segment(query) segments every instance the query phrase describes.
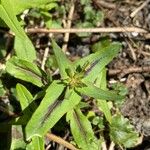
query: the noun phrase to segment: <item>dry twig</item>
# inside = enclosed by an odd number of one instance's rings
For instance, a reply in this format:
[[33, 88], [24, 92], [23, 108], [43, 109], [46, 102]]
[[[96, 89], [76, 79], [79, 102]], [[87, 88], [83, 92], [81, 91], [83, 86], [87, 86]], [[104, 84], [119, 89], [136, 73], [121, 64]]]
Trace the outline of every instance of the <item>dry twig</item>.
[[[45, 69], [45, 64], [48, 57], [49, 51], [49, 47], [47, 47], [44, 52], [44, 55], [42, 60], [41, 67], [44, 71]], [[50, 39], [53, 35], [51, 32], [49, 35]]]
[[50, 133], [47, 133], [46, 136], [47, 138], [56, 142], [57, 143], [62, 145], [67, 148], [71, 150], [79, 150], [71, 144], [66, 141], [63, 139], [62, 138]]
[[110, 150], [114, 150], [115, 145], [114, 142], [111, 142], [109, 149]]
[[14, 117], [18, 117], [18, 115], [11, 111], [6, 109], [7, 108], [5, 108], [1, 106], [0, 107], [0, 111], [5, 113], [10, 116]]
[[98, 5], [100, 5], [106, 8], [111, 9], [115, 9], [116, 7], [116, 5], [114, 3], [108, 2], [101, 0], [95, 0], [97, 1], [94, 0], [94, 2]]
[[146, 0], [145, 2], [133, 11], [130, 15], [131, 18], [135, 17], [135, 15], [147, 5], [150, 1], [150, 0]]
[[[72, 0], [72, 4], [69, 12], [68, 19], [66, 26], [67, 29], [70, 29], [71, 27], [72, 20], [75, 6]], [[65, 33], [64, 40], [65, 43], [64, 44], [62, 47], [62, 51], [65, 52], [66, 52], [67, 48], [67, 44], [69, 40], [69, 37], [70, 33]]]
[[49, 50], [49, 48], [47, 47], [44, 52], [43, 61], [42, 59], [41, 68], [43, 70], [45, 70], [45, 64], [48, 56]]
[[136, 61], [136, 55], [132, 46], [128, 40], [126, 39], [128, 38], [124, 38], [126, 42], [127, 43], [132, 55], [133, 60]]
[[145, 33], [147, 33], [149, 32], [144, 29], [135, 27], [111, 27], [109, 28], [79, 28], [63, 29], [53, 29], [37, 28], [28, 28], [27, 31], [29, 33], [81, 33], [85, 32], [94, 33], [108, 33], [113, 32], [111, 33], [115, 32], [114, 33], [120, 32], [120, 33], [124, 32], [122, 33], [129, 32]]
[[102, 148], [102, 150], [107, 150], [106, 142], [104, 142], [106, 141], [102, 142], [101, 146]]
[[121, 78], [122, 77], [128, 74], [133, 73], [137, 73], [150, 72], [150, 66], [139, 67], [135, 66], [132, 66], [128, 68], [122, 67], [124, 69], [109, 69], [108, 71], [108, 75], [112, 76], [115, 75], [120, 74]]

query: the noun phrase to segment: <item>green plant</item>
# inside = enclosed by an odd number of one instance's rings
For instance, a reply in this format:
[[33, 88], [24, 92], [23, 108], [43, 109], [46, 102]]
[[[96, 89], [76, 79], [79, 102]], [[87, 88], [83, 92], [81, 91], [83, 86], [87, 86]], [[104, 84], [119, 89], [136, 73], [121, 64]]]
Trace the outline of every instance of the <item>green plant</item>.
[[[41, 88], [44, 97], [41, 102], [39, 106], [37, 106], [36, 101], [37, 97], [41, 97], [41, 91], [33, 97], [27, 89], [21, 84], [17, 84], [17, 93], [21, 106], [24, 115], [16, 119], [14, 123], [24, 125], [25, 129], [26, 140], [29, 141], [32, 139], [37, 140], [45, 135], [48, 130], [55, 126], [55, 125], [63, 115], [67, 113], [67, 119], [70, 123], [71, 130], [75, 140], [78, 146], [82, 149], [98, 149], [100, 145], [98, 139], [94, 135], [90, 121], [86, 117], [82, 112], [80, 108], [80, 104], [83, 94], [96, 99], [107, 120], [112, 128], [113, 117], [107, 104], [106, 100], [119, 101], [125, 97], [115, 93], [115, 92], [106, 90], [106, 78], [104, 81], [105, 73], [104, 67], [117, 55], [120, 48], [120, 43], [113, 43], [103, 49], [96, 52], [86, 57], [72, 63], [68, 60], [62, 51], [53, 40], [52, 44], [57, 63], [60, 71], [61, 78], [57, 80], [51, 80], [46, 73], [34, 64], [25, 60], [22, 60], [16, 57], [12, 57], [6, 64], [6, 71], [15, 77], [25, 81], [30, 82], [35, 85]], [[126, 146], [125, 144], [119, 141], [118, 143]], [[134, 137], [136, 137], [135, 133], [133, 132]], [[79, 141], [79, 137], [83, 139]], [[41, 148], [42, 149], [43, 145], [42, 143]], [[113, 137], [111, 133], [110, 131], [111, 136]], [[128, 132], [125, 133], [128, 135]]]
[[[13, 2], [9, 0], [8, 1], [0, 0], [0, 16], [15, 34], [15, 55], [6, 62], [6, 69], [0, 73], [5, 76], [7, 72], [16, 82], [16, 87], [10, 90], [15, 98], [15, 100], [19, 102], [21, 109], [21, 115], [12, 117], [9, 121], [1, 123], [1, 127], [0, 129], [10, 133], [10, 129], [12, 125], [17, 130], [22, 133], [22, 137], [12, 139], [11, 149], [35, 149], [44, 150], [44, 135], [50, 130], [55, 127], [56, 123], [66, 114], [66, 119], [70, 126], [73, 137], [76, 144], [80, 149], [87, 150], [99, 150], [105, 137], [100, 133], [99, 138], [95, 136], [91, 123], [104, 131], [106, 124], [109, 129], [109, 138], [115, 143], [124, 147], [133, 147], [138, 137], [137, 133], [133, 129], [128, 120], [123, 117], [119, 112], [112, 114], [111, 110], [112, 106], [109, 103], [119, 102], [125, 97], [120, 94], [119, 88], [114, 91], [108, 90], [106, 84], [106, 70], [105, 66], [117, 55], [121, 47], [120, 43], [116, 42], [106, 44], [98, 46], [98, 43], [94, 49], [95, 53], [74, 62], [71, 62], [62, 51], [58, 45], [52, 39], [52, 46], [57, 65], [59, 69], [60, 78], [54, 79], [54, 76], [43, 71], [34, 61], [36, 58], [36, 52], [31, 42], [24, 31], [16, 17], [17, 14], [28, 8], [35, 7], [41, 8], [41, 4], [45, 3], [46, 4], [53, 1], [43, 0], [33, 1], [29, 4], [24, 1], [19, 1], [17, 0]], [[84, 97], [88, 96], [92, 101], [96, 101], [96, 106], [105, 115], [100, 117], [93, 113], [93, 121], [90, 122], [84, 111], [84, 107], [88, 107]], [[0, 82], [0, 93], [2, 97], [6, 93], [5, 88], [2, 82]], [[12, 105], [4, 107], [4, 111], [8, 113], [13, 112], [13, 108]], [[13, 5], [18, 2], [18, 8]], [[13, 6], [11, 10], [9, 8], [10, 4]]]
[[[89, 28], [96, 27], [100, 26], [103, 21], [104, 17], [104, 15], [102, 11], [96, 10], [93, 8], [92, 4], [92, 0], [81, 0], [81, 2], [80, 2], [83, 8], [83, 17], [84, 15], [83, 19], [78, 21], [75, 26], [78, 28]], [[78, 33], [78, 36], [83, 37], [89, 36], [92, 33]]]

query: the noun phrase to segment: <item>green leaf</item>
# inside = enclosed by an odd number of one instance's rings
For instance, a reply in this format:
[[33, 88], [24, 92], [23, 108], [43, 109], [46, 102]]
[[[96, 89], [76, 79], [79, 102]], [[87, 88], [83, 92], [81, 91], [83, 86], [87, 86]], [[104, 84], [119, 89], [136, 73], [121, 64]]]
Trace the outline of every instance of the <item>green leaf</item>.
[[85, 20], [90, 21], [92, 21], [94, 18], [96, 14], [96, 13], [92, 6], [90, 5], [88, 5], [84, 7], [85, 19]]
[[99, 150], [99, 146], [98, 141], [94, 135], [94, 131], [93, 133], [92, 127], [90, 123], [86, 117], [84, 116], [80, 110], [81, 109], [76, 109], [74, 110], [73, 110], [69, 112], [68, 112], [67, 116], [67, 120], [71, 121], [70, 122], [71, 131], [75, 140], [76, 144], [77, 142], [78, 147], [82, 149], [83, 150]]
[[10, 150], [25, 150], [26, 146], [26, 144], [24, 140], [23, 141], [23, 137], [22, 126], [20, 125], [13, 125], [12, 128], [12, 139], [11, 146]]
[[43, 9], [44, 5], [48, 4], [49, 6], [49, 10], [52, 6], [53, 8], [53, 5], [56, 3], [52, 3], [59, 0], [31, 0], [33, 1], [27, 0], [14, 0], [11, 2], [14, 8], [15, 13], [16, 15], [22, 13], [24, 10], [32, 8], [41, 8], [42, 7]]
[[26, 143], [22, 140], [18, 139], [14, 139], [12, 142], [11, 146], [11, 150], [26, 150]]
[[87, 82], [85, 82], [85, 86], [84, 87], [80, 87], [76, 88], [77, 91], [81, 94], [82, 94], [92, 97], [96, 99], [110, 100], [117, 101], [115, 100], [120, 100], [124, 98], [124, 96], [117, 95], [117, 94], [112, 91], [106, 91], [99, 88], [95, 86], [91, 83]]
[[[94, 25], [90, 22], [87, 21], [83, 22], [78, 22], [76, 26], [76, 28], [92, 28], [93, 26]], [[76, 34], [80, 37], [86, 37], [91, 35], [91, 33], [88, 33], [84, 32], [82, 33], [78, 33]]]
[[105, 126], [104, 125], [104, 118], [103, 117], [95, 116], [92, 121], [92, 124], [97, 125], [99, 128], [104, 130]]
[[108, 105], [106, 100], [99, 100], [99, 102], [98, 102], [100, 107], [106, 118], [109, 123], [111, 123], [112, 118], [111, 115], [110, 109]]
[[30, 92], [22, 85], [18, 83], [16, 87], [17, 95], [17, 97], [20, 102], [21, 108], [22, 108], [22, 112], [23, 116], [22, 114], [19, 118], [16, 118], [15, 123], [15, 124], [19, 124], [26, 125], [29, 120], [31, 117], [31, 116], [36, 109], [37, 107], [36, 103], [33, 101], [34, 99]]
[[92, 0], [81, 0], [81, 4], [84, 5], [90, 5], [91, 1]]
[[61, 81], [53, 81], [53, 82], [48, 88], [46, 92], [46, 94], [39, 106], [31, 118], [29, 122], [26, 127], [27, 139], [28, 140], [34, 136], [44, 136], [47, 131], [52, 128], [63, 115], [78, 104], [80, 100], [80, 96], [72, 90], [68, 90], [68, 88], [66, 87], [63, 86], [65, 85], [58, 83]]
[[42, 137], [43, 138], [39, 137], [35, 136], [36, 137], [33, 137], [31, 142], [27, 145], [26, 150], [45, 150], [44, 145], [44, 138]]
[[112, 43], [109, 37], [107, 36], [105, 36], [99, 39], [101, 40], [93, 45], [92, 46], [91, 48], [93, 52], [97, 52], [98, 50], [106, 48], [112, 44]]
[[27, 37], [23, 38], [23, 39], [18, 36], [17, 37], [16, 35], [15, 40], [14, 46], [15, 52], [18, 58], [26, 60], [31, 62], [36, 59], [35, 50], [31, 42]]
[[33, 100], [33, 96], [31, 94], [24, 86], [18, 83], [16, 87], [18, 99], [20, 100], [20, 102], [22, 110], [26, 108], [32, 101]]
[[117, 55], [121, 47], [120, 43], [115, 42], [113, 43], [107, 47], [105, 47], [102, 49], [100, 49], [95, 53], [74, 62], [74, 66], [78, 67], [79, 66], [84, 66], [85, 62], [89, 62], [91, 65], [90, 69], [88, 69], [87, 73], [86, 71], [86, 76], [84, 80], [91, 81], [89, 82], [94, 82], [96, 78], [97, 78], [99, 74], [106, 65]]
[[6, 64], [6, 71], [11, 74], [11, 75], [15, 77], [31, 83], [35, 85], [40, 87], [44, 85], [45, 84], [47, 84], [46, 73], [43, 71], [38, 67], [34, 64], [25, 60], [19, 59], [16, 57], [12, 57]]
[[66, 72], [66, 70], [69, 70], [67, 69], [72, 70], [73, 68], [73, 66], [72, 66], [70, 61], [69, 61], [64, 53], [61, 49], [56, 43], [53, 39], [52, 41], [52, 45], [53, 49], [56, 59], [58, 66], [60, 70], [61, 77], [64, 79], [66, 79], [68, 76]]
[[[99, 101], [97, 102], [100, 109], [101, 109], [105, 116], [108, 122], [111, 123], [112, 118], [111, 114], [110, 109], [106, 100], [102, 99], [101, 100], [97, 100]], [[96, 85], [102, 89], [103, 90], [107, 90], [106, 83], [107, 85], [106, 81], [107, 83], [106, 78], [106, 69], [105, 67], [99, 75], [96, 81]]]
[[123, 117], [122, 115], [114, 115], [112, 119], [112, 123], [110, 125], [110, 137], [113, 142], [120, 145], [125, 147], [127, 148], [134, 147], [137, 142], [138, 138], [138, 134], [137, 133], [134, 129], [134, 127], [130, 124], [128, 119]]
[[[16, 15], [13, 9], [13, 6], [10, 0], [4, 1], [6, 0], [1, 0], [0, 7], [0, 18], [2, 18], [5, 22], [15, 34], [18, 39], [19, 39], [19, 43], [23, 45], [20, 53], [23, 52], [22, 55], [18, 55], [18, 57], [19, 57], [32, 62], [32, 61], [36, 59], [36, 55], [35, 50], [31, 42], [25, 33], [23, 29], [24, 28], [21, 28], [20, 24], [15, 15]], [[15, 6], [17, 6], [16, 3]], [[10, 8], [11, 6], [11, 10]]]

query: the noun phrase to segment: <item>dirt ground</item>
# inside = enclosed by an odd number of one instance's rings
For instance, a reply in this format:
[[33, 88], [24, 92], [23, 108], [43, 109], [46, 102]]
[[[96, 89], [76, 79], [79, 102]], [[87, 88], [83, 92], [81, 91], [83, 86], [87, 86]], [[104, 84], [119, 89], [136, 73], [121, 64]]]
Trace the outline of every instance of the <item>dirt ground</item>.
[[[146, 35], [132, 33], [128, 34], [114, 34], [108, 35], [114, 40], [119, 39], [123, 45], [123, 49], [119, 56], [109, 65], [108, 70], [108, 74], [111, 83], [113, 81], [119, 81], [125, 84], [126, 87], [128, 87], [129, 92], [125, 102], [121, 110], [124, 116], [128, 117], [132, 123], [139, 132], [144, 135], [142, 144], [134, 149], [142, 149], [146, 150], [150, 149], [150, 73], [149, 75], [150, 69], [150, 37], [148, 37], [148, 34]], [[116, 26], [120, 27], [125, 26], [135, 26], [143, 28], [150, 31], [150, 3], [147, 3], [140, 11], [136, 13], [134, 17], [131, 15], [146, 1], [128, 0], [123, 1], [109, 2], [113, 5], [112, 9], [98, 4], [98, 0], [93, 2], [99, 6], [103, 8], [106, 14], [105, 26]]]

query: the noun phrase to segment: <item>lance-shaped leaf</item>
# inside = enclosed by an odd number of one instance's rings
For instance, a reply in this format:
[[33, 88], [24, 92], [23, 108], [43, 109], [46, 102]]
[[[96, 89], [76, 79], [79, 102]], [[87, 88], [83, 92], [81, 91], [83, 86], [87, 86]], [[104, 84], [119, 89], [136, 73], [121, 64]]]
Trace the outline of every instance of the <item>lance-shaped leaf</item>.
[[29, 40], [27, 36], [23, 38], [20, 38], [18, 35], [17, 37], [16, 35], [15, 40], [14, 46], [15, 52], [18, 58], [26, 60], [31, 62], [36, 59], [35, 49], [34, 49], [33, 45], [30, 40]]
[[22, 13], [24, 10], [32, 8], [38, 8], [43, 7], [41, 6], [46, 4], [48, 4], [46, 3], [53, 3], [51, 5], [54, 5], [54, 3], [51, 2], [54, 2], [58, 0], [31, 0], [33, 1], [29, 0], [14, 0], [11, 2], [14, 8], [14, 9], [16, 15]]
[[[0, 3], [0, 19], [1, 17], [4, 21], [15, 34], [19, 39], [19, 44], [21, 44], [23, 49], [22, 48], [20, 53], [19, 53], [16, 51], [18, 55], [18, 57], [19, 57], [32, 62], [32, 61], [36, 59], [36, 55], [35, 50], [31, 42], [25, 33], [23, 29], [20, 25], [19, 21], [17, 20], [16, 15], [13, 9], [13, 4], [12, 6], [11, 0], [1, 0]], [[10, 8], [11, 6], [11, 10]]]
[[72, 133], [76, 143], [77, 143], [78, 147], [82, 149], [83, 150], [99, 150], [99, 145], [98, 141], [94, 135], [94, 133], [92, 129], [92, 127], [90, 123], [86, 117], [84, 116], [80, 110], [81, 109], [76, 109], [74, 110], [70, 110], [72, 111], [68, 112], [67, 116], [67, 120], [71, 121], [70, 122], [71, 131]]
[[34, 99], [30, 92], [22, 85], [21, 84], [17, 84], [16, 88], [17, 92], [17, 97], [20, 102], [20, 103], [22, 110], [22, 114], [24, 115], [22, 115], [18, 118], [16, 118], [15, 123], [15, 124], [19, 124], [26, 125], [29, 120], [31, 117], [34, 111], [36, 110], [37, 106], [35, 102], [33, 101]]
[[73, 64], [72, 66], [71, 63], [67, 58], [63, 51], [61, 49], [56, 43], [53, 39], [52, 41], [52, 44], [54, 53], [56, 58], [57, 64], [58, 64], [61, 76], [63, 79], [66, 79], [68, 76], [66, 71], [69, 70], [70, 72], [73, 68]]
[[107, 47], [101, 50], [99, 50], [99, 51], [84, 58], [75, 62], [74, 61], [74, 65], [77, 67], [78, 66], [82, 66], [86, 63], [84, 62], [89, 62], [90, 65], [89, 66], [85, 72], [85, 79], [83, 79], [91, 82], [94, 82], [96, 78], [97, 78], [99, 74], [106, 65], [117, 55], [121, 47], [120, 43], [115, 42], [111, 44]]
[[[32, 102], [33, 101], [33, 97], [29, 91], [22, 85], [18, 83], [16, 87], [17, 92], [17, 96], [20, 102], [22, 110], [23, 110], [29, 106]], [[37, 107], [35, 103], [34, 102], [31, 108], [30, 107], [32, 114], [33, 112], [36, 108]]]
[[79, 87], [75, 89], [81, 94], [86, 95], [92, 97], [96, 99], [111, 100], [120, 100], [124, 98], [124, 96], [121, 96], [112, 91], [106, 91], [99, 88], [95, 86], [91, 83], [87, 82], [84, 83], [86, 84], [82, 87]]
[[27, 139], [28, 140], [34, 136], [44, 136], [47, 131], [52, 128], [63, 115], [71, 109], [72, 109], [78, 104], [80, 100], [80, 96], [75, 92], [72, 90], [68, 90], [68, 88], [64, 87], [64, 85], [57, 82], [59, 81], [54, 81], [48, 88], [46, 92], [46, 94], [39, 106], [31, 118], [29, 122], [26, 127]]
[[30, 62], [23, 60], [19, 59], [16, 57], [12, 57], [6, 64], [6, 71], [12, 75], [13, 76], [20, 79], [31, 83], [35, 85], [40, 87], [47, 83], [46, 75], [47, 74], [38, 67], [34, 64]]
[[[112, 118], [110, 109], [106, 100], [102, 99], [100, 100], [98, 100], [98, 104], [100, 109], [101, 109], [105, 116], [108, 122], [111, 123]], [[105, 67], [99, 75], [97, 79], [96, 78], [96, 83], [95, 83], [97, 87], [99, 87], [103, 90], [107, 90], [106, 83], [107, 85], [106, 81], [107, 83], [106, 78], [106, 69]]]

